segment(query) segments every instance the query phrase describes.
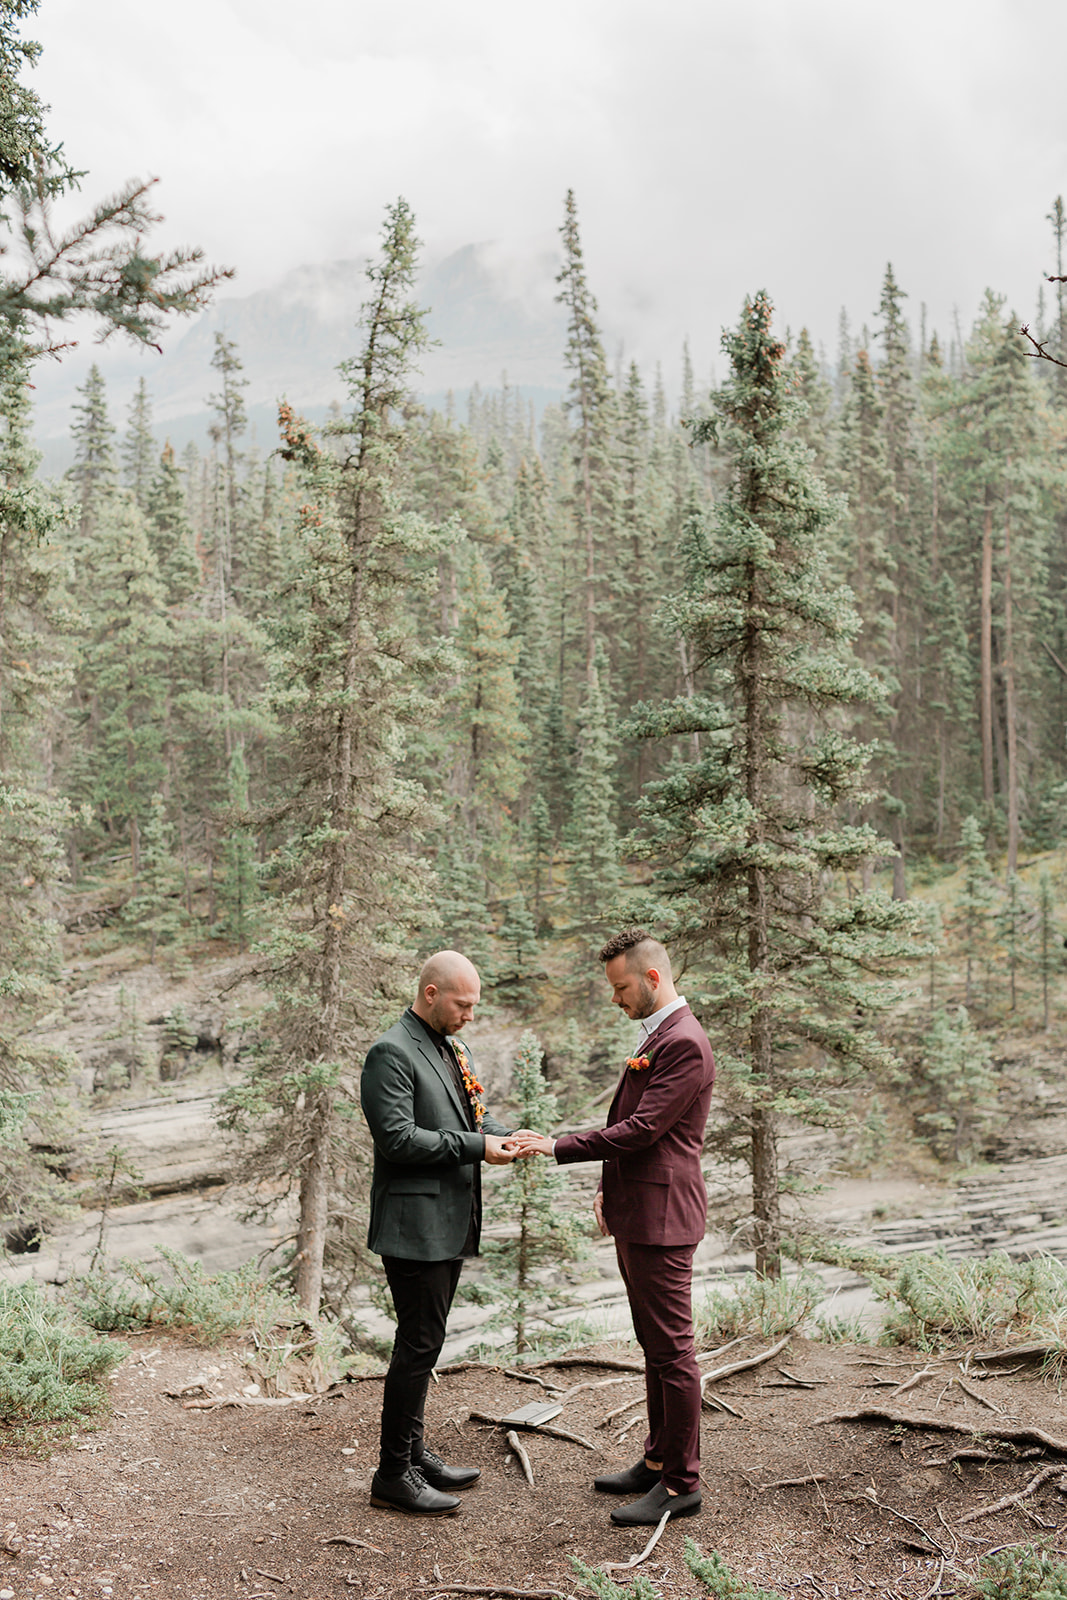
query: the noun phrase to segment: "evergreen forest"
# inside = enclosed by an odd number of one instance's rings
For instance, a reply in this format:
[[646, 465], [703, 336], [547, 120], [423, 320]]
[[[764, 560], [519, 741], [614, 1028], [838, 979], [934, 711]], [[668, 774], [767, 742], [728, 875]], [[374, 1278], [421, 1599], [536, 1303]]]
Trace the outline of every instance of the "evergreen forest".
[[[0, 285], [0, 1218], [41, 1222], [58, 1201], [57, 1151], [79, 1116], [66, 1062], [35, 1039], [56, 998], [66, 899], [87, 885], [106, 886], [109, 927], [163, 964], [231, 953], [264, 988], [262, 1024], [222, 1116], [245, 1140], [248, 1174], [299, 1193], [298, 1293], [316, 1308], [330, 1270], [363, 1271], [361, 1218], [337, 1201], [366, 1152], [350, 1089], [366, 1046], [406, 1002], [420, 958], [442, 944], [465, 951], [481, 969], [486, 1007], [537, 1027], [552, 1088], [567, 1114], [580, 1115], [628, 1050], [629, 1028], [605, 1005], [596, 949], [620, 924], [637, 920], [668, 943], [719, 1056], [722, 1108], [711, 1151], [752, 1171], [751, 1239], [764, 1275], [781, 1271], [784, 1127], [854, 1127], [857, 1160], [874, 1160], [890, 1119], [943, 1162], [975, 1160], [995, 1123], [998, 1031], [1053, 1028], [1060, 994], [1067, 811], [1067, 282], [1058, 281], [1034, 328], [1043, 360], [995, 287], [948, 340], [913, 315], [921, 291], [886, 267], [861, 330], [843, 318], [832, 360], [801, 330], [781, 329], [759, 283], [723, 336], [724, 378], [713, 393], [698, 389], [685, 350], [665, 375], [608, 361], [574, 194], [563, 202], [557, 292], [567, 318], [568, 393], [537, 420], [518, 389], [473, 390], [464, 415], [419, 404], [418, 221], [402, 199], [387, 207], [351, 349], [338, 353], [348, 402], [316, 429], [279, 397], [277, 441], [257, 449], [247, 427], [241, 350], [220, 332], [203, 388], [213, 416], [209, 446], [172, 450], [145, 382], [120, 416], [94, 366], [70, 421], [76, 460], [63, 481], [42, 480], [32, 443], [32, 372], [75, 312], [149, 343], [163, 314], [195, 311], [219, 279], [194, 258], [146, 256], [147, 201], [134, 189], [85, 223], [105, 244], [90, 268], [77, 241], [53, 260], [39, 218], [72, 178], [19, 80], [21, 6], [6, 4], [0, 40], [20, 118], [0, 124], [4, 224], [29, 253], [28, 281], [9, 264]], [[1048, 221], [1061, 272], [1066, 214], [1057, 198]]]

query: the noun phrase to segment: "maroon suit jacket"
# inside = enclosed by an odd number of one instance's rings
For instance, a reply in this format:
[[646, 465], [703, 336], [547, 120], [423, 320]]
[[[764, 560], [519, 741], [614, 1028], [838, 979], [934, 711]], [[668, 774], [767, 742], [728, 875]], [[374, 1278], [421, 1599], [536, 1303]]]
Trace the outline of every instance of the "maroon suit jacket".
[[557, 1163], [603, 1160], [603, 1213], [610, 1232], [618, 1239], [634, 1243], [668, 1246], [695, 1244], [704, 1236], [708, 1198], [699, 1161], [715, 1075], [711, 1043], [686, 1004], [670, 1014], [643, 1048], [652, 1061], [648, 1070], [626, 1069], [612, 1099], [606, 1129], [560, 1136], [554, 1152]]

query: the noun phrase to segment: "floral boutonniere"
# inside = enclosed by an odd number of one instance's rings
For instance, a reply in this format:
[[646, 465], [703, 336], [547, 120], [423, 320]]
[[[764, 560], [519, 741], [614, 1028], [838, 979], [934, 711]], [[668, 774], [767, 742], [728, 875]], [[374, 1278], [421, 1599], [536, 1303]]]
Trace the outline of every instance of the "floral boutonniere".
[[471, 1106], [476, 1128], [481, 1128], [486, 1109], [484, 1101], [481, 1097], [485, 1090], [471, 1070], [467, 1053], [462, 1041], [453, 1038], [450, 1041], [458, 1063], [464, 1087]]
[[651, 1064], [651, 1058], [645, 1054], [639, 1056], [627, 1058], [626, 1064], [629, 1069], [635, 1072], [639, 1072], [648, 1070]]

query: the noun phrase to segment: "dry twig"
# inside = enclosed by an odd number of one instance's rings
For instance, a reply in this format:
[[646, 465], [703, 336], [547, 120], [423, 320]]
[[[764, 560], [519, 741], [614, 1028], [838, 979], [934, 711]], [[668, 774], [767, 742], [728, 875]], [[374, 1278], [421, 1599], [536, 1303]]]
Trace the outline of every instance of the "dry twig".
[[644, 1562], [659, 1540], [670, 1517], [669, 1507], [661, 1517], [652, 1536], [642, 1551], [626, 1562], [609, 1562], [601, 1563], [602, 1570], [607, 1571], [632, 1569]]
[[384, 1551], [361, 1539], [341, 1534], [321, 1537], [317, 1542], [328, 1545], [334, 1544], [361, 1548], [383, 1556]]
[[446, 1585], [436, 1582], [416, 1586], [418, 1590], [435, 1594], [458, 1594], [489, 1597], [500, 1597], [500, 1600], [572, 1600], [563, 1591], [552, 1589], [529, 1590], [493, 1585], [488, 1586], [466, 1585]]
[[903, 1382], [896, 1385], [890, 1392], [889, 1398], [903, 1394], [920, 1383], [925, 1378], [936, 1375], [936, 1368], [927, 1366]]
[[707, 1384], [714, 1382], [738, 1372], [745, 1371], [763, 1364], [779, 1354], [791, 1341], [792, 1333], [790, 1332], [771, 1348], [752, 1357], [744, 1358], [703, 1374], [701, 1378], [701, 1393]]
[[762, 1485], [758, 1486], [760, 1492], [787, 1487], [795, 1487], [820, 1484], [830, 1480], [825, 1474], [812, 1473], [802, 1477], [781, 1479]]
[[542, 1369], [548, 1367], [566, 1368], [584, 1366], [644, 1374], [644, 1364], [610, 1357], [596, 1357], [580, 1355], [569, 1356], [562, 1355], [532, 1364], [533, 1368]]
[[[591, 1451], [595, 1451], [595, 1446], [583, 1437], [564, 1429], [556, 1427], [548, 1423], [526, 1425], [528, 1431], [534, 1431], [577, 1444]], [[498, 1416], [471, 1410], [469, 1414], [471, 1420], [495, 1426], [504, 1426], [504, 1419]]]
[[516, 1432], [512, 1429], [507, 1432], [506, 1437], [508, 1443], [515, 1453], [529, 1486], [534, 1487], [534, 1479], [529, 1455], [520, 1441]]
[[964, 1392], [977, 1402], [998, 1415], [1003, 1415], [1002, 1410], [993, 1402], [967, 1384], [962, 1377], [958, 1377], [955, 1381]]
[[[1067, 368], [1067, 363], [1050, 354], [1045, 347], [1048, 341], [1039, 342], [1029, 331], [1029, 325], [1023, 324], [1020, 330], [1034, 348], [1024, 353], [1028, 356], [1035, 359], [1043, 359], [1062, 368]], [[1048, 281], [1064, 281], [1061, 279], [1051, 279]]]

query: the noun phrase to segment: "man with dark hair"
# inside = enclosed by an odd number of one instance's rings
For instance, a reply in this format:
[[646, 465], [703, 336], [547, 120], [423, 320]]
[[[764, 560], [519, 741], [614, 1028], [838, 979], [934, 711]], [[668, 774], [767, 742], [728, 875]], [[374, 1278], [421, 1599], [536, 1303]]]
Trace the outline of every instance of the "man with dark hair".
[[692, 1257], [706, 1226], [707, 1200], [700, 1159], [714, 1078], [714, 1060], [706, 1034], [675, 987], [666, 948], [642, 929], [631, 926], [609, 941], [600, 953], [615, 1005], [641, 1024], [637, 1053], [629, 1058], [611, 1104], [605, 1129], [553, 1139], [525, 1132], [516, 1136], [518, 1155], [551, 1154], [559, 1164], [601, 1159], [604, 1170], [593, 1208], [602, 1235], [613, 1235], [637, 1337], [645, 1355], [649, 1430], [643, 1459], [626, 1471], [597, 1478], [594, 1487], [607, 1493], [637, 1493], [640, 1498], [611, 1512], [619, 1525], [657, 1524], [666, 1511], [671, 1517], [695, 1515], [701, 1504], [699, 1471], [700, 1377], [695, 1354], [691, 1303]]
[[508, 1164], [515, 1155], [506, 1128], [487, 1113], [466, 1045], [455, 1035], [471, 1020], [481, 992], [477, 970], [464, 955], [443, 950], [430, 957], [421, 970], [415, 1002], [368, 1053], [361, 1077], [361, 1104], [375, 1143], [368, 1248], [381, 1255], [397, 1317], [397, 1329], [383, 1396], [380, 1459], [371, 1487], [371, 1504], [420, 1515], [444, 1515], [455, 1511], [461, 1502], [453, 1491], [469, 1488], [481, 1474], [477, 1467], [452, 1467], [425, 1445], [423, 1417], [429, 1378], [443, 1345], [447, 1319], [465, 1257], [477, 1256], [481, 1224], [480, 1163]]

